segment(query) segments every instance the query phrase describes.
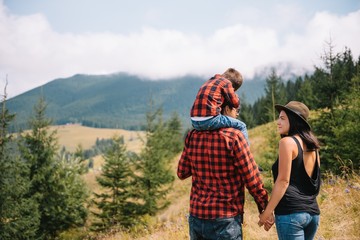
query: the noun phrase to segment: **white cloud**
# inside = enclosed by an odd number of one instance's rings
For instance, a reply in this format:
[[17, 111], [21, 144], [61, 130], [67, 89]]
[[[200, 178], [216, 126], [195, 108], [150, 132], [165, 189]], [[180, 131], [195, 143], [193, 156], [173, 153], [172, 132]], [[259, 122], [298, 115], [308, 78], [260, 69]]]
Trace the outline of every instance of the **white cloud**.
[[307, 24], [303, 35], [295, 34], [287, 35], [284, 46], [281, 49], [282, 60], [284, 61], [288, 60], [293, 62], [297, 65], [303, 66], [306, 68], [310, 68], [315, 64], [321, 64], [320, 57], [324, 52], [329, 50], [327, 43], [331, 41], [334, 46], [334, 52], [343, 52], [345, 47], [350, 48], [356, 60], [360, 53], [360, 28], [357, 26], [360, 21], [360, 9], [359, 11], [351, 13], [345, 16], [339, 16], [331, 14], [327, 12], [318, 12]]
[[56, 78], [67, 77], [78, 73], [95, 74], [103, 74], [123, 71], [152, 78], [166, 78], [189, 74], [194, 74], [207, 76], [224, 71], [228, 67], [234, 67], [240, 70], [247, 78], [251, 78], [259, 68], [283, 62], [290, 62], [298, 67], [297, 71], [308, 69], [312, 70], [312, 66], [319, 63], [319, 57], [324, 49], [324, 43], [332, 37], [334, 44], [338, 47], [337, 51], [342, 51], [345, 46], [350, 47], [356, 59], [360, 52], [360, 30], [358, 26], [360, 19], [360, 11], [354, 12], [344, 16], [339, 16], [324, 12], [318, 13], [309, 21], [304, 23], [302, 31], [291, 31], [282, 35], [276, 30], [269, 26], [255, 27], [242, 24], [237, 24], [220, 29], [207, 36], [196, 34], [189, 35], [177, 30], [148, 28], [127, 35], [111, 33], [91, 33], [81, 34], [59, 33], [53, 30], [46, 18], [40, 14], [24, 16], [11, 15], [0, 3], [0, 80], [4, 79], [7, 74], [9, 82], [8, 95], [13, 96], [43, 84]]

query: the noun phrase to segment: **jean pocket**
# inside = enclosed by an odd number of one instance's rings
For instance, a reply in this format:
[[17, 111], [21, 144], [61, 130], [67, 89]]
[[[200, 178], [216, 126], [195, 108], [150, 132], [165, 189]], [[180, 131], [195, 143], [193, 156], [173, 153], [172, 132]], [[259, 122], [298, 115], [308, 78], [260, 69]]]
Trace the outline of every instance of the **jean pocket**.
[[213, 229], [216, 235], [218, 240], [225, 239], [241, 239], [242, 231], [241, 227], [241, 223], [237, 219], [233, 218], [228, 218], [224, 219], [219, 219], [215, 221], [213, 225]]
[[309, 214], [305, 213], [294, 213], [293, 215], [292, 213], [290, 219], [291, 223], [297, 224], [301, 226], [302, 226], [306, 225], [309, 220], [310, 216]]

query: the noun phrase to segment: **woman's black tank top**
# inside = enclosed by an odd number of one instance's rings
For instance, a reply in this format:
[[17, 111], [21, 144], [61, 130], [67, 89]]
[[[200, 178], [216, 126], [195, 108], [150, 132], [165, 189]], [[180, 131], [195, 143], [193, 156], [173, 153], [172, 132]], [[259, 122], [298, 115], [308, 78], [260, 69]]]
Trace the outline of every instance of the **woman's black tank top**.
[[[275, 214], [279, 215], [283, 215], [288, 214], [299, 212], [306, 212], [312, 214], [320, 214], [320, 212], [316, 199], [320, 189], [320, 183], [321, 179], [320, 172], [320, 168], [318, 163], [317, 154], [313, 173], [311, 177], [309, 177], [305, 169], [303, 158], [303, 151], [298, 140], [293, 136], [292, 136], [298, 147], [298, 155], [292, 162], [291, 170], [290, 181], [289, 185], [283, 197], [275, 209]], [[272, 169], [274, 179], [274, 183], [276, 180], [278, 175], [278, 171], [279, 159], [273, 164]]]

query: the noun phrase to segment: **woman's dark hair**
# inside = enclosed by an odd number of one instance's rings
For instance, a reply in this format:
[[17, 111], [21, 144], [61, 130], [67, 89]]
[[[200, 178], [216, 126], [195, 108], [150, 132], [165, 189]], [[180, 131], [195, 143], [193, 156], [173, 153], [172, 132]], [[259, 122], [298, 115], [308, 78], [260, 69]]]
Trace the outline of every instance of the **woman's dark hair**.
[[[290, 111], [285, 110], [286, 113], [289, 121], [290, 128], [288, 134], [288, 136], [292, 136], [296, 134], [298, 134], [300, 137], [304, 142], [307, 148], [307, 151], [313, 151], [320, 148], [320, 145], [318, 140], [309, 127], [299, 116], [294, 113]], [[285, 135], [281, 135], [281, 137], [285, 137]]]

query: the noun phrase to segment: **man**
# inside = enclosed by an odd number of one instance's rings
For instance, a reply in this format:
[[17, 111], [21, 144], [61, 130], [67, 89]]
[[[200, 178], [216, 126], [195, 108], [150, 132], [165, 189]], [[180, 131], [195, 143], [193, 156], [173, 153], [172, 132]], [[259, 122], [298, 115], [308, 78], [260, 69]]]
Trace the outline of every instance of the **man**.
[[[185, 179], [192, 176], [192, 185], [190, 197], [190, 206], [189, 227], [191, 240], [206, 239], [242, 239], [242, 225], [245, 189], [246, 187], [255, 200], [260, 214], [265, 208], [268, 201], [268, 195], [260, 178], [260, 174], [243, 133], [239, 130], [234, 128], [222, 128], [211, 131], [201, 131], [193, 130], [188, 133], [185, 140], [185, 145], [178, 166], [177, 174], [180, 179]], [[236, 118], [237, 113], [237, 109], [231, 107], [228, 103], [223, 109], [224, 114]]]

